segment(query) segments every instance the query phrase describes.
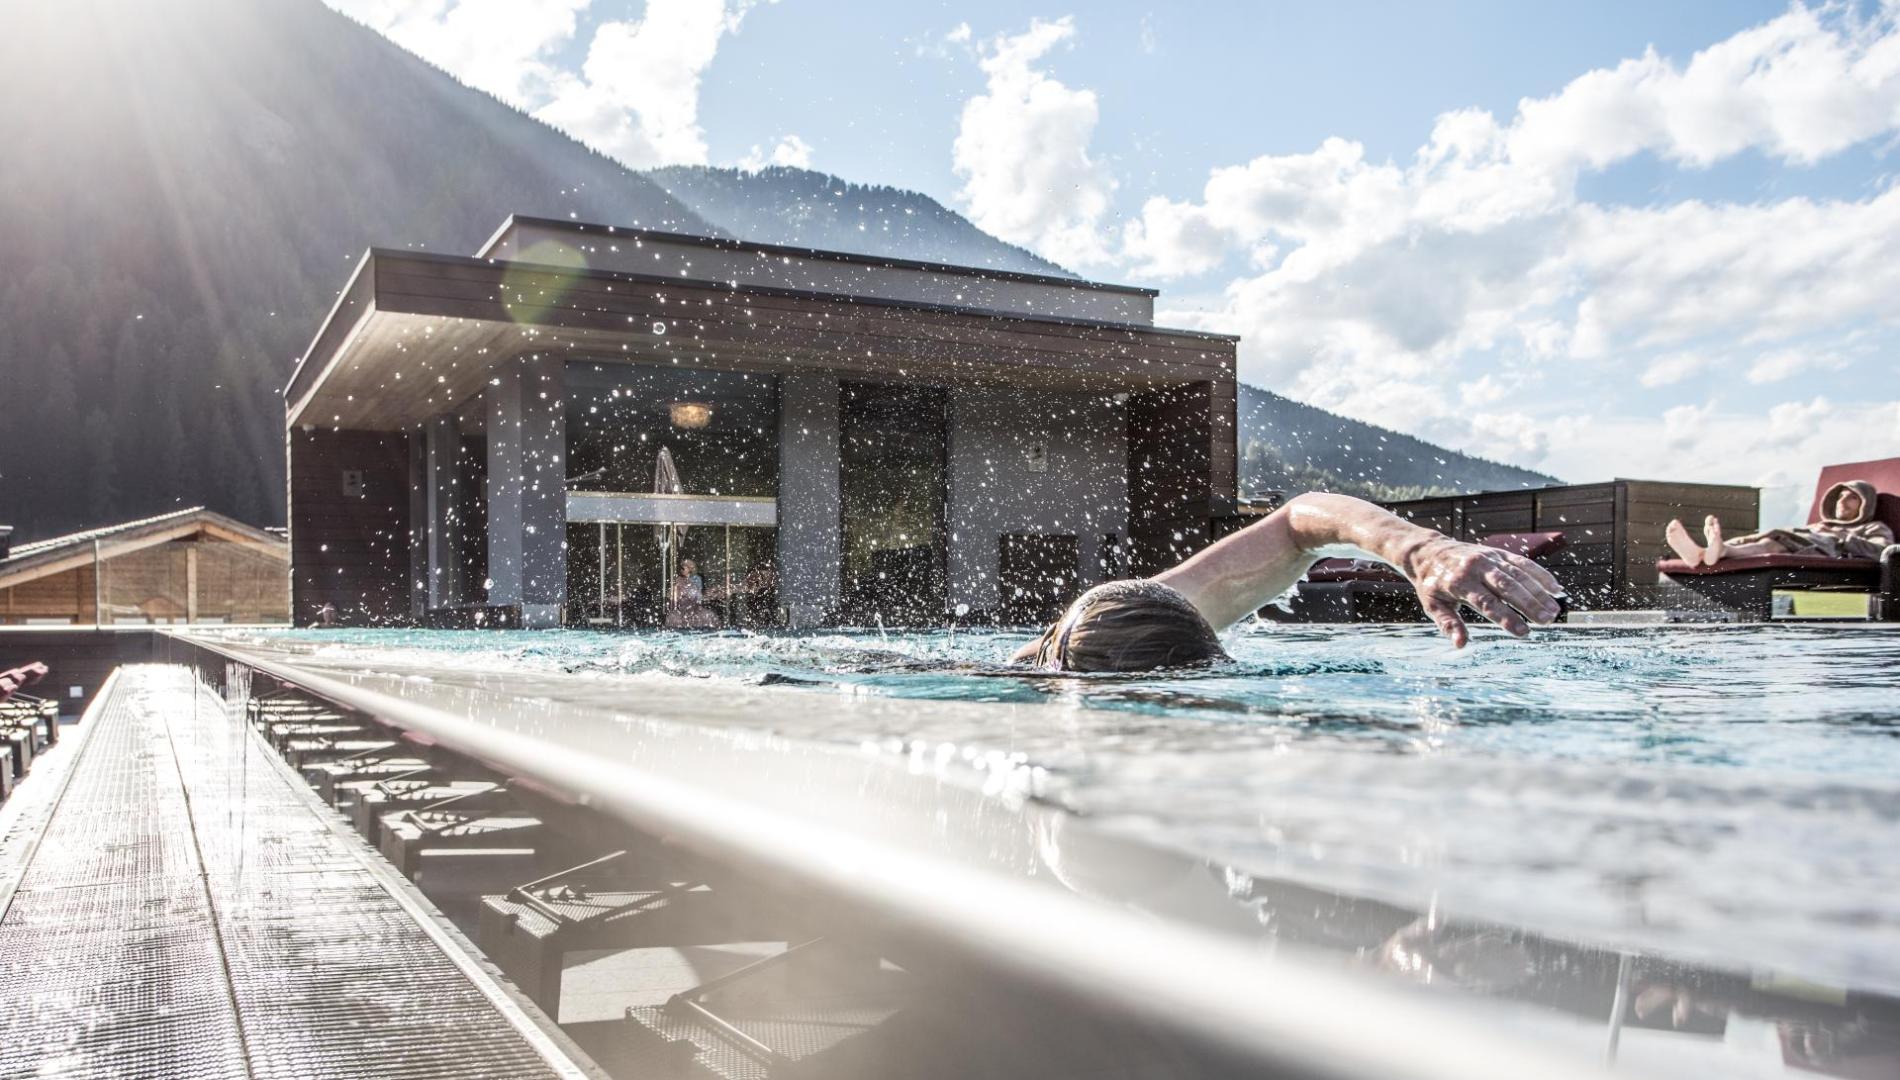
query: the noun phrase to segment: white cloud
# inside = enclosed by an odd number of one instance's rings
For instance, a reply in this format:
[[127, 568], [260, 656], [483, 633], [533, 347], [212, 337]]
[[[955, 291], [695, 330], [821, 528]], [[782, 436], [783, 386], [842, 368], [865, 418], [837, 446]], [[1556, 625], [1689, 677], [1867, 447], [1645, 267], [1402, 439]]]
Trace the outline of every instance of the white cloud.
[[595, 26], [580, 71], [566, 70], [553, 62], [552, 56], [576, 37], [580, 17], [592, 0], [328, 0], [331, 4], [466, 82], [530, 113], [631, 167], [706, 163], [708, 151], [698, 117], [699, 87], [724, 35], [737, 31], [753, 0], [648, 0], [640, 19], [603, 21]]
[[1701, 405], [1686, 404], [1668, 408], [1663, 415], [1664, 440], [1667, 446], [1675, 450], [1684, 450], [1692, 447], [1703, 440], [1707, 424], [1714, 411], [1712, 402]]
[[1467, 451], [1489, 459], [1523, 464], [1528, 467], [1537, 467], [1546, 461], [1551, 449], [1551, 434], [1547, 424], [1540, 419], [1520, 411], [1482, 412], [1467, 412], [1467, 422], [1459, 440]]
[[[1677, 63], [1652, 54], [1580, 77], [1550, 98], [1524, 101], [1507, 123], [1480, 109], [1444, 113], [1408, 162], [1370, 160], [1359, 143], [1332, 137], [1309, 153], [1270, 155], [1212, 170], [1196, 199], [1150, 198], [1119, 236], [1119, 255], [1137, 276], [1170, 278], [1234, 269], [1218, 303], [1168, 318], [1240, 334], [1242, 376], [1319, 405], [1492, 455], [1523, 446], [1515, 460], [1532, 463], [1542, 450], [1521, 432], [1552, 431], [1577, 409], [1579, 380], [1595, 380], [1597, 399], [1627, 385], [1668, 386], [1705, 371], [1732, 370], [1759, 384], [1830, 366], [1810, 343], [1869, 324], [1895, 326], [1900, 271], [1900, 186], [1855, 199], [1792, 198], [1756, 203], [1681, 202], [1657, 207], [1601, 207], [1578, 196], [1579, 175], [1645, 153], [1697, 168], [1749, 150], [1799, 166], [1900, 128], [1900, 4], [1863, 18], [1847, 7], [1792, 10]], [[1507, 400], [1487, 401], [1473, 364], [1512, 373], [1516, 390]], [[1664, 423], [1675, 436], [1699, 414], [1683, 413]], [[1553, 441], [1545, 467], [1566, 458]]]
[[563, 73], [552, 82], [552, 97], [534, 115], [631, 166], [647, 167], [665, 164], [704, 164], [708, 150], [697, 118], [700, 81], [725, 34], [737, 30], [749, 5], [743, 2], [730, 9], [719, 0], [649, 0], [641, 20], [603, 23], [596, 31], [579, 76]]
[[578, 15], [590, 5], [589, 0], [326, 0], [333, 7], [375, 29], [408, 50], [446, 70], [464, 82], [519, 107], [528, 107], [540, 100], [555, 72], [545, 58], [575, 36]]
[[971, 44], [974, 38], [974, 32], [969, 22], [960, 22], [949, 31], [939, 34], [934, 33], [913, 41], [913, 49], [915, 56], [942, 60], [966, 57], [971, 54]]
[[738, 167], [747, 171], [757, 171], [769, 166], [782, 166], [806, 169], [811, 167], [813, 148], [802, 138], [795, 134], [787, 134], [768, 150], [756, 144], [738, 161]]
[[1686, 352], [1665, 354], [1650, 361], [1640, 378], [1643, 387], [1654, 388], [1679, 383], [1705, 370], [1709, 363], [1708, 357], [1702, 353]]
[[1783, 349], [1760, 357], [1748, 369], [1746, 377], [1750, 383], [1760, 385], [1780, 382], [1806, 371], [1819, 370], [1840, 370], [1848, 366], [1849, 360], [1835, 353], [1796, 349]]
[[1791, 198], [1764, 204], [1713, 204], [1691, 201], [1660, 209], [1577, 207], [1564, 257], [1588, 287], [1588, 302], [1578, 314], [1578, 334], [1594, 341], [1642, 346], [1686, 340], [1716, 331], [1746, 342], [1776, 341], [1865, 315], [1885, 315], [1900, 284], [1900, 265], [1890, 255], [1900, 237], [1900, 187], [1891, 189], [1858, 202]]
[[1091, 156], [1090, 143], [1100, 109], [1091, 90], [1071, 88], [1040, 70], [1037, 63], [1076, 32], [1072, 17], [1052, 21], [1037, 19], [1020, 35], [995, 37], [978, 48], [978, 63], [986, 78], [985, 91], [965, 102], [953, 151], [953, 168], [964, 183], [958, 196], [973, 223], [1006, 240], [1028, 246], [1055, 260], [1080, 265], [1102, 263], [1110, 252], [1101, 229], [1115, 184], [1106, 167]]
[[1864, 21], [1846, 6], [1817, 9], [1796, 6], [1785, 14], [1699, 52], [1682, 68], [1651, 53], [1609, 69], [1591, 71], [1551, 98], [1522, 102], [1512, 138], [1512, 158], [1549, 167], [1603, 166], [1647, 150], [1688, 165], [1704, 166], [1752, 148], [1792, 163], [1807, 164], [1892, 129], [1900, 118], [1900, 40], [1893, 37], [1892, 8]]

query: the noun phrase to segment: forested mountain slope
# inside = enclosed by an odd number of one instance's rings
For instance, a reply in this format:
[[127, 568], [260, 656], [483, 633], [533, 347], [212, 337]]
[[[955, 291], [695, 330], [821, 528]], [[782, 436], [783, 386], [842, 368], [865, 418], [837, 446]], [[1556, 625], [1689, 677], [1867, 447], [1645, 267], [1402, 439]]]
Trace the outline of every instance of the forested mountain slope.
[[811, 170], [775, 166], [752, 172], [729, 168], [675, 166], [650, 171], [648, 175], [678, 199], [730, 233], [761, 242], [879, 254], [1028, 273], [1073, 276], [1069, 271], [1024, 249], [999, 241], [930, 197], [900, 188], [853, 183]]
[[1413, 498], [1428, 494], [1483, 491], [1546, 486], [1559, 481], [1548, 475], [1457, 452], [1401, 433], [1341, 416], [1243, 383], [1239, 394], [1238, 418], [1243, 490], [1262, 493], [1272, 490], [1292, 493], [1320, 489], [1379, 499]]
[[314, 0], [194, 0], [189, 4], [70, 0], [56, 4], [0, 4], [0, 330], [0, 374], [9, 410], [0, 425], [0, 521], [19, 525], [22, 539], [199, 502], [259, 524], [281, 523], [284, 462], [282, 385], [360, 253], [371, 245], [472, 252], [510, 212], [582, 217], [692, 231], [709, 227], [651, 182], [438, 71]]

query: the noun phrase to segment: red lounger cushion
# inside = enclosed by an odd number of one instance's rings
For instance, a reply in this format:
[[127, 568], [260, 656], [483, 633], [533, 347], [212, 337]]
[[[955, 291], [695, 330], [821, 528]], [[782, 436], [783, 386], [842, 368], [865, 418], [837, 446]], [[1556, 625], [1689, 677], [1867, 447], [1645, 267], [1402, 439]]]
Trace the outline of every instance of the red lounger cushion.
[[1760, 570], [1789, 569], [1806, 569], [1878, 572], [1880, 562], [1869, 559], [1846, 559], [1817, 555], [1783, 553], [1723, 559], [1714, 566], [1691, 565], [1678, 559], [1659, 560], [1657, 567], [1660, 573], [1673, 576], [1711, 576]]

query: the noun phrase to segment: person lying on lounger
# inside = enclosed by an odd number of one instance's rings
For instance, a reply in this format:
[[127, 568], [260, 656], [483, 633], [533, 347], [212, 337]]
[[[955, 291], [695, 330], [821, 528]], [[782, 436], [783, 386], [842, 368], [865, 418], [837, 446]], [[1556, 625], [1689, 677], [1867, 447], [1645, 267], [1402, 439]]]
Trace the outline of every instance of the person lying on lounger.
[[1692, 565], [1713, 566], [1723, 559], [1772, 554], [1816, 555], [1834, 558], [1879, 558], [1884, 548], [1896, 542], [1892, 528], [1874, 518], [1877, 490], [1867, 481], [1847, 481], [1830, 486], [1820, 503], [1821, 519], [1803, 528], [1768, 530], [1731, 538], [1724, 537], [1720, 520], [1712, 514], [1704, 520], [1704, 545], [1697, 545], [1680, 520], [1671, 520], [1665, 530], [1665, 539], [1680, 559]]
[[1361, 500], [1343, 495], [1311, 493], [1296, 497], [1260, 521], [1221, 540], [1153, 578], [1110, 582], [1085, 591], [1055, 624], [1011, 658], [1047, 671], [1126, 672], [1204, 664], [1226, 658], [1217, 634], [1288, 591], [1329, 548], [1355, 548], [1399, 569], [1413, 585], [1424, 610], [1457, 648], [1465, 646], [1469, 633], [1458, 608], [1465, 604], [1515, 636], [1527, 636], [1531, 624], [1548, 624], [1557, 618], [1562, 587], [1548, 571], [1527, 558], [1498, 549], [1455, 541]]

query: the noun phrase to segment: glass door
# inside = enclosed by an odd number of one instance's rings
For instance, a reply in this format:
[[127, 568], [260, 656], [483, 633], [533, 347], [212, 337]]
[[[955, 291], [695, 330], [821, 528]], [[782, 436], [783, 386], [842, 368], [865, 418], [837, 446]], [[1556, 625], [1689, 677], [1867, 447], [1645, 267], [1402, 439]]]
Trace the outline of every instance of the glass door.
[[722, 525], [677, 526], [599, 521], [569, 524], [569, 625], [601, 629], [634, 628], [712, 629], [773, 627], [779, 624], [775, 528]]

